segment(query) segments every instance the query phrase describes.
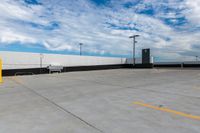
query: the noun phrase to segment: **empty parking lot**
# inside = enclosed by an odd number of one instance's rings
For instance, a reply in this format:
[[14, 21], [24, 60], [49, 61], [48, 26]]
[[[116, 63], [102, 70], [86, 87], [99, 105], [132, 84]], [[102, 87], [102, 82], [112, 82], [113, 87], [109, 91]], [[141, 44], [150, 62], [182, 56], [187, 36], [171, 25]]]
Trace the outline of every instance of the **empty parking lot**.
[[157, 132], [168, 133], [200, 133], [200, 70], [152, 69], [117, 69], [115, 70], [90, 71], [82, 72], [73, 72], [58, 74], [27, 76], [22, 76], [8, 77], [4, 78], [4, 83], [0, 85], [0, 133], [87, 133], [153, 133]]

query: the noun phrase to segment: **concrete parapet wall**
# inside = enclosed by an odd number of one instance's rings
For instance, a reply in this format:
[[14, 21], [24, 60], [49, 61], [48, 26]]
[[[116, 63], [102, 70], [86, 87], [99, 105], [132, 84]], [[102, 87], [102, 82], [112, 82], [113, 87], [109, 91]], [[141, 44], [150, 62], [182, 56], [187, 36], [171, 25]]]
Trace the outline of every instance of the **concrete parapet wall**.
[[125, 64], [126, 62], [126, 58], [121, 58], [107, 57], [87, 56], [70, 55], [52, 54], [45, 54], [35, 53], [15, 52], [0, 51], [0, 58], [2, 58], [3, 62], [3, 69], [16, 69], [35, 68], [40, 68], [41, 66], [41, 59], [42, 61], [42, 66], [43, 68], [48, 66], [49, 65], [59, 65], [68, 67], [79, 66], [89, 66], [106, 65]]

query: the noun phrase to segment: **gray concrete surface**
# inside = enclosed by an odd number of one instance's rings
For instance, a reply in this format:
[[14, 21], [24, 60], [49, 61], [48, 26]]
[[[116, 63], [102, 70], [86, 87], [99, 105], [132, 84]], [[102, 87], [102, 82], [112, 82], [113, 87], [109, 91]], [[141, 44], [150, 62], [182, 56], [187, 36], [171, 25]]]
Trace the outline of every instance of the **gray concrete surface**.
[[115, 70], [94, 71], [82, 72], [75, 72], [59, 74], [28, 76], [8, 77], [4, 78], [4, 84], [0, 84], [0, 133], [101, 133], [99, 132], [108, 133], [200, 133], [200, 121], [175, 114], [154, 109], [132, 103], [138, 101], [158, 107], [160, 106], [197, 116], [200, 116], [200, 70], [191, 70], [143, 69], [134, 70], [128, 69], [119, 69]]

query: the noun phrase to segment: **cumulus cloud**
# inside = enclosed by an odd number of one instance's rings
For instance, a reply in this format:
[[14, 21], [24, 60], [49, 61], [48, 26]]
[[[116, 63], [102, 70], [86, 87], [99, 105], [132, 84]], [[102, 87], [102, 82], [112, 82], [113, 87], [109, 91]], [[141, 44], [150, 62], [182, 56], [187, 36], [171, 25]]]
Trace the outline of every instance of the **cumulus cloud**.
[[199, 45], [200, 32], [198, 28], [200, 20], [199, 11], [199, 0], [158, 0], [125, 0], [121, 1], [111, 0], [105, 5], [97, 5], [89, 0], [78, 0], [74, 1], [58, 0], [47, 0], [36, 2], [36, 0], [29, 2], [22, 0], [2, 0], [0, 7], [0, 45], [15, 45], [17, 41], [25, 46], [30, 44], [35, 45], [42, 45], [47, 49], [53, 51], [61, 51], [65, 50], [70, 51], [78, 51], [79, 49], [78, 43], [84, 43], [84, 50], [89, 53], [105, 55], [121, 55], [126, 56], [130, 55], [132, 50], [131, 41], [128, 37], [133, 34], [141, 34], [140, 38], [138, 38], [137, 55], [139, 55], [142, 48], [150, 47], [153, 51], [153, 55], [165, 59], [192, 59], [192, 56], [196, 55], [197, 53], [194, 46]]
[[185, 3], [188, 8], [187, 12], [184, 13], [186, 14], [188, 19], [194, 24], [198, 24], [196, 25], [200, 26], [200, 13], [199, 15], [200, 9], [200, 0], [186, 0]]

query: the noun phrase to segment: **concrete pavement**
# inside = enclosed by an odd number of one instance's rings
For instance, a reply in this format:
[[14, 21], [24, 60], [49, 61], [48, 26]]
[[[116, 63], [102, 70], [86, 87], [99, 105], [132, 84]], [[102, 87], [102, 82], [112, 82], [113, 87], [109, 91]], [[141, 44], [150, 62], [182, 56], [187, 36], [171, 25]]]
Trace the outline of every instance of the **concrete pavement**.
[[[168, 133], [199, 133], [200, 131], [200, 111], [200, 70], [184, 70], [162, 69], [139, 69], [135, 70], [129, 69], [117, 69], [115, 70], [92, 71], [82, 72], [76, 72], [57, 74], [28, 76], [8, 77], [4, 78], [4, 84], [0, 84], [0, 133], [60, 133], [120, 133], [153, 133], [157, 132]], [[135, 104], [135, 102], [144, 103], [146, 106]], [[173, 112], [165, 111], [166, 108]], [[153, 105], [153, 108], [148, 107]], [[164, 110], [158, 108], [165, 108]], [[186, 114], [186, 116], [180, 114]]]

